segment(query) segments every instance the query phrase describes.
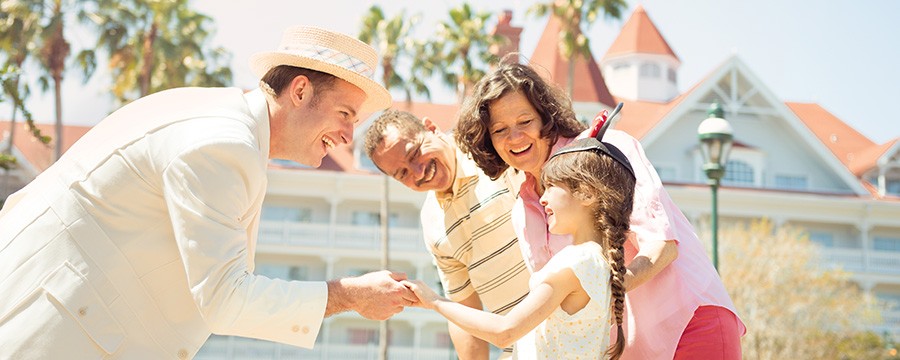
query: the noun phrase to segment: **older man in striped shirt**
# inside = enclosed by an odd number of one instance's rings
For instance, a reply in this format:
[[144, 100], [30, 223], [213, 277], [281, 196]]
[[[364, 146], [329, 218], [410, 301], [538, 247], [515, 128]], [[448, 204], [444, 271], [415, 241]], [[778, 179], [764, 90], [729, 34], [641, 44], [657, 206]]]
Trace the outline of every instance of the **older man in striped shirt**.
[[[517, 238], [510, 223], [510, 212], [515, 201], [511, 177], [505, 175], [494, 181], [482, 173], [471, 159], [460, 152], [450, 136], [443, 134], [433, 122], [426, 118], [421, 121], [410, 113], [398, 111], [387, 111], [374, 121], [365, 137], [365, 151], [380, 170], [415, 191], [429, 191], [421, 212], [425, 245], [434, 258], [446, 295], [449, 299], [471, 307], [504, 314], [527, 295], [530, 274], [522, 257]], [[488, 344], [449, 323], [449, 332], [460, 359], [486, 359], [489, 355]], [[510, 357], [512, 348], [504, 349], [501, 359]]]

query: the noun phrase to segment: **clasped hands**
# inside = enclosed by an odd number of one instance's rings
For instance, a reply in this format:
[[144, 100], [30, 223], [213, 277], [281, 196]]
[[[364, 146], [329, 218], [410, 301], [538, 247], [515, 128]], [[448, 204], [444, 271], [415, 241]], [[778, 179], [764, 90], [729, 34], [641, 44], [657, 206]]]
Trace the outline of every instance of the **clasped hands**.
[[428, 308], [433, 308], [436, 301], [444, 300], [424, 283], [418, 280], [408, 280], [405, 273], [382, 270], [355, 277], [341, 279], [340, 283], [343, 288], [347, 289], [346, 296], [349, 303], [348, 309], [352, 309], [367, 319], [376, 320], [385, 320], [409, 306]]

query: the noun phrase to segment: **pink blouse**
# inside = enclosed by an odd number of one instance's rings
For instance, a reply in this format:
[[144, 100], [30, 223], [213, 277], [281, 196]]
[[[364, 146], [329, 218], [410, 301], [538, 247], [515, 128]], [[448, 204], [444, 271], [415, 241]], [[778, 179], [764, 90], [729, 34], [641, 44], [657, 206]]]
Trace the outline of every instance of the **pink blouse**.
[[[676, 240], [678, 248], [678, 258], [650, 280], [625, 295], [625, 321], [626, 347], [622, 359], [672, 359], [682, 333], [698, 307], [708, 305], [724, 307], [736, 314], [733, 303], [692, 226], [666, 192], [655, 170], [647, 158], [640, 143], [628, 134], [617, 130], [608, 130], [603, 140], [621, 149], [632, 164], [637, 178], [630, 230], [636, 234], [625, 243], [625, 262], [629, 264], [643, 244], [656, 241]], [[512, 223], [519, 239], [520, 246], [529, 268], [534, 272], [541, 269], [549, 259], [572, 241], [569, 235], [551, 235], [547, 229], [547, 217], [534, 189], [535, 178], [527, 173], [512, 213]], [[571, 142], [575, 138], [560, 138], [553, 148], [553, 152]], [[742, 335], [747, 331], [744, 325], [739, 319]], [[582, 133], [579, 138], [587, 135]]]

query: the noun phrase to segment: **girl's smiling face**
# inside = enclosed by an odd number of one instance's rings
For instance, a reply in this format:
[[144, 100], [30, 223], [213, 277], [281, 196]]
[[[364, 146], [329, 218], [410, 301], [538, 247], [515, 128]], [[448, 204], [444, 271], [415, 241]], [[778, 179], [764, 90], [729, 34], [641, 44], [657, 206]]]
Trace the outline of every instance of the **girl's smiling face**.
[[580, 228], [589, 229], [593, 229], [593, 224], [590, 206], [590, 201], [581, 199], [573, 194], [570, 190], [563, 186], [551, 183], [546, 183], [544, 192], [540, 199], [540, 203], [544, 208], [547, 215], [548, 229], [550, 233], [559, 235], [566, 234], [571, 234], [578, 238], [577, 233]]

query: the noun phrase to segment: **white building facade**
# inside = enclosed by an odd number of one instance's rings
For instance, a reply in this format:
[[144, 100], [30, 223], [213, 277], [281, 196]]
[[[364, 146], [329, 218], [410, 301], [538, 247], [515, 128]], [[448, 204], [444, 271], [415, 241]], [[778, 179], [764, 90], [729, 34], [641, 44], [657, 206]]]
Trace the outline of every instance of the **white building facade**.
[[[696, 130], [712, 102], [721, 104], [735, 135], [735, 143], [719, 195], [719, 216], [723, 224], [769, 218], [777, 225], [793, 225], [805, 227], [811, 240], [819, 245], [827, 266], [845, 268], [863, 291], [890, 304], [874, 331], [900, 337], [900, 138], [880, 145], [872, 142], [816, 104], [786, 102], [777, 98], [738, 56], [727, 59], [684, 94], [677, 90], [677, 69], [681, 63], [642, 8], [638, 7], [605, 57], [588, 65], [601, 69], [606, 84], [591, 89], [608, 88], [609, 95], [626, 104], [619, 122], [613, 126], [638, 138], [674, 200], [697, 229], [709, 228], [710, 194], [702, 169]], [[262, 214], [256, 258], [256, 273], [291, 280], [327, 280], [381, 269], [380, 203], [386, 179], [369, 167], [357, 149], [339, 148], [329, 154], [331, 169], [317, 170], [274, 163], [269, 172], [269, 188]], [[243, 338], [213, 336], [195, 358], [199, 359], [377, 359], [379, 322], [365, 320], [354, 313], [343, 313], [325, 320], [313, 350]], [[389, 269], [423, 280], [437, 290], [440, 286], [436, 272], [422, 240], [419, 212], [425, 196], [389, 180]], [[408, 308], [390, 320], [389, 353], [391, 359], [455, 359], [445, 320], [432, 312]], [[20, 187], [47, 165], [24, 140], [16, 140], [16, 153], [23, 166], [10, 174], [6, 187]], [[588, 119], [611, 104], [578, 99], [604, 97], [574, 95], [579, 118]], [[433, 114], [420, 104], [411, 109], [417, 115], [441, 119], [454, 117], [443, 108]], [[539, 44], [531, 59], [551, 58], [540, 54], [558, 49]], [[359, 128], [356, 135], [358, 140], [366, 128]]]

